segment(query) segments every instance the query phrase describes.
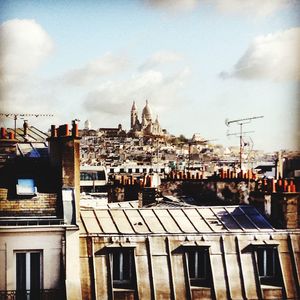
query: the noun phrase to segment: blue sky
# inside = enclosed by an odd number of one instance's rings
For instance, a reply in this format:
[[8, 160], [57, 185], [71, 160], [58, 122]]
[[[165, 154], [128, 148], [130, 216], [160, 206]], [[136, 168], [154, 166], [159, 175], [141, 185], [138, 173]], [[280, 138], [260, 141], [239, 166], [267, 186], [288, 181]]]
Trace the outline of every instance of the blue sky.
[[[17, 113], [53, 113], [56, 117], [30, 119], [31, 124], [47, 129], [49, 125], [67, 123], [76, 118], [80, 119], [82, 127], [86, 119], [91, 120], [93, 127], [113, 127], [120, 123], [128, 130], [130, 108], [134, 99], [140, 112], [148, 99], [154, 115], [158, 114], [161, 125], [171, 133], [190, 137], [195, 133], [200, 133], [203, 137], [225, 145], [238, 145], [238, 138], [225, 136], [239, 129], [233, 123], [228, 129], [224, 122], [226, 118], [235, 119], [264, 115], [264, 118], [245, 125], [245, 130], [255, 131], [251, 135], [255, 148], [265, 150], [296, 149], [298, 138], [298, 111], [300, 68], [300, 51], [299, 2], [295, 0], [204, 0], [86, 1], [1, 1], [0, 3], [0, 23], [1, 111]], [[0, 126], [12, 126], [12, 121], [2, 117]]]

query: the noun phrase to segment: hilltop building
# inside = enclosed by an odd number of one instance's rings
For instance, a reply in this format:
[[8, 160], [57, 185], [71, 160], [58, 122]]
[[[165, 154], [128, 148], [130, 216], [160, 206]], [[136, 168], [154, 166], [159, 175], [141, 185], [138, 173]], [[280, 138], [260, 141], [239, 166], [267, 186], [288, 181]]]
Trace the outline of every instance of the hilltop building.
[[91, 121], [87, 120], [86, 120], [84, 124], [84, 129], [86, 130], [90, 130], [92, 128], [91, 123]]
[[140, 119], [139, 121], [137, 108], [135, 103], [134, 101], [131, 110], [131, 128], [130, 130], [132, 134], [136, 136], [155, 135], [163, 135], [164, 133], [162, 129], [157, 116], [155, 120], [153, 120], [152, 116], [152, 112], [147, 100], [146, 99], [146, 104], [142, 111], [141, 120]]

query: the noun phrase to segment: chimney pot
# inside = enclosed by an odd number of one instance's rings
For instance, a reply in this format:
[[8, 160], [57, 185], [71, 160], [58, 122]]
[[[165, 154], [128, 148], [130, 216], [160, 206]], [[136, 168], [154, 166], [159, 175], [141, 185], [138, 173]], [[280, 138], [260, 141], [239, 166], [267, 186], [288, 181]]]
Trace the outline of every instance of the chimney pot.
[[59, 126], [58, 131], [58, 136], [62, 136], [61, 137], [65, 136], [69, 136], [69, 133], [68, 124], [64, 124], [64, 125]]
[[74, 137], [78, 137], [78, 124], [77, 123], [73, 121], [72, 126], [72, 136]]
[[69, 136], [69, 126], [70, 125], [66, 124], [64, 126], [64, 134], [65, 136]]
[[51, 136], [52, 138], [57, 137], [57, 130], [55, 125], [51, 125]]
[[0, 137], [1, 139], [5, 139], [6, 137], [6, 128], [2, 127], [1, 128], [0, 133]]
[[28, 134], [28, 129], [29, 125], [28, 127], [28, 121], [26, 120], [24, 120], [23, 127], [24, 132], [24, 136], [27, 136]]
[[9, 132], [9, 139], [12, 140], [15, 138], [14, 132], [10, 131], [12, 132]]

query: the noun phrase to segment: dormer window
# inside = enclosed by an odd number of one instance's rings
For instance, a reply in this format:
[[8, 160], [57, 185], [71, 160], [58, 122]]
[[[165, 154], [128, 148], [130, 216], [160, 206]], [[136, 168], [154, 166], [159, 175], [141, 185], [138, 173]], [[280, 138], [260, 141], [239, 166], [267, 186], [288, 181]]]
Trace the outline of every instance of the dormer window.
[[210, 287], [211, 285], [211, 271], [209, 255], [209, 247], [187, 247], [185, 253], [188, 272], [190, 284], [191, 286]]
[[112, 277], [113, 288], [130, 289], [135, 289], [135, 276], [134, 255], [134, 251], [132, 248], [128, 249], [124, 248], [115, 248], [110, 254], [111, 273]]
[[277, 247], [273, 246], [259, 246], [255, 248], [255, 252], [258, 270], [258, 274], [260, 279], [261, 284], [273, 285], [277, 285], [279, 282], [281, 272], [280, 270], [277, 249]]

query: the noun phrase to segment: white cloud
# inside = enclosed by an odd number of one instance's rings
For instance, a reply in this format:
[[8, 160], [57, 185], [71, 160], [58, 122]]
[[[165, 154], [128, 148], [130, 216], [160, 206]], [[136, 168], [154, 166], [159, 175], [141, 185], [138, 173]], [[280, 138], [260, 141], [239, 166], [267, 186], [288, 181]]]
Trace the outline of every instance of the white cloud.
[[83, 106], [90, 114], [93, 114], [98, 116], [110, 115], [113, 117], [127, 116], [132, 102], [134, 100], [139, 104], [144, 105], [144, 102], [147, 98], [154, 107], [159, 111], [161, 111], [173, 105], [179, 104], [181, 100], [180, 93], [182, 88], [189, 73], [189, 69], [182, 69], [184, 70], [170, 76], [165, 76], [160, 72], [151, 70], [137, 75], [126, 81], [112, 82], [107, 82], [98, 87], [98, 89], [93, 91], [88, 94]]
[[152, 69], [158, 66], [169, 63], [173, 63], [182, 60], [182, 56], [179, 54], [175, 52], [167, 51], [161, 51], [152, 55], [145, 63], [141, 65], [139, 69], [141, 70], [145, 70]]
[[241, 14], [245, 14], [256, 15], [260, 17], [268, 16], [273, 14], [286, 6], [297, 2], [294, 0], [237, 0], [206, 0], [207, 2], [214, 5], [220, 12], [224, 13]]
[[231, 14], [248, 15], [260, 17], [264, 17], [269, 16], [283, 9], [289, 5], [295, 5], [299, 4], [297, 0], [149, 0], [144, 3], [148, 4], [152, 7], [163, 9], [170, 12], [181, 12], [193, 10], [198, 8], [202, 9], [203, 5], [211, 5], [215, 8], [220, 12], [224, 14]]
[[147, 0], [146, 3], [153, 7], [155, 7], [169, 10], [170, 11], [174, 11], [191, 10], [195, 8], [199, 4], [199, 0]]
[[128, 65], [128, 61], [126, 57], [122, 56], [117, 56], [110, 54], [112, 53], [107, 53], [100, 58], [92, 61], [88, 63], [84, 66], [80, 68], [72, 70], [63, 75], [63, 82], [74, 85], [84, 85], [92, 82], [96, 80], [100, 77], [114, 74], [121, 71]]
[[21, 19], [14, 19], [5, 22], [0, 25], [0, 68], [1, 72], [0, 77], [0, 92], [1, 110], [7, 112], [19, 113], [34, 112], [47, 112], [51, 104], [47, 105], [42, 96], [45, 95], [45, 90], [35, 72], [53, 51], [54, 44], [51, 38], [45, 30], [35, 20]]
[[24, 20], [14, 19], [5, 22], [0, 25], [0, 58], [1, 80], [8, 81], [18, 79], [37, 69], [40, 65], [49, 55], [53, 49], [53, 41], [44, 29], [34, 20], [22, 19]]
[[223, 72], [220, 74], [222, 78], [236, 77], [242, 79], [269, 79], [277, 81], [288, 80], [300, 81], [300, 28], [298, 27], [258, 37], [252, 42], [246, 51], [238, 61], [231, 72]]

